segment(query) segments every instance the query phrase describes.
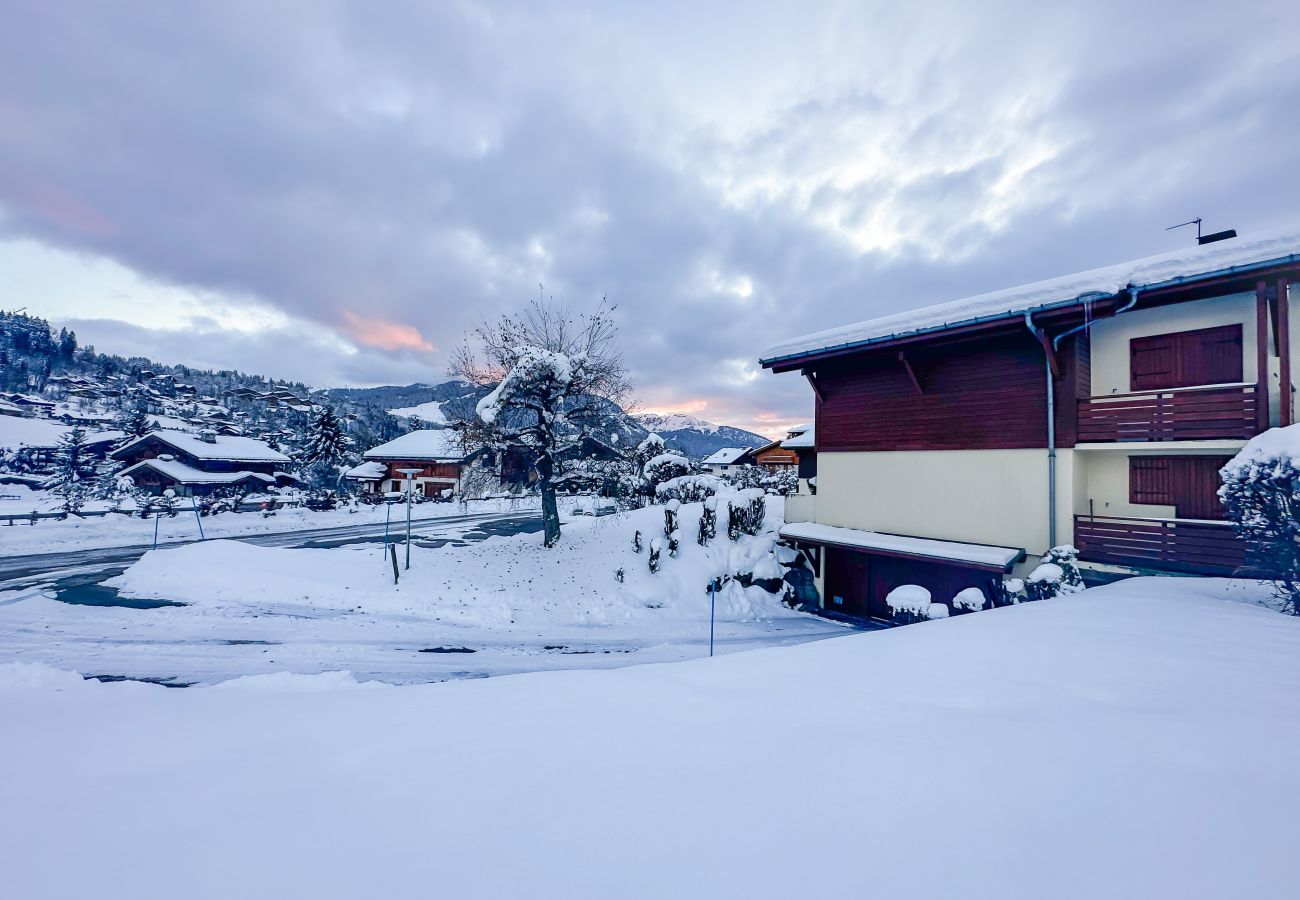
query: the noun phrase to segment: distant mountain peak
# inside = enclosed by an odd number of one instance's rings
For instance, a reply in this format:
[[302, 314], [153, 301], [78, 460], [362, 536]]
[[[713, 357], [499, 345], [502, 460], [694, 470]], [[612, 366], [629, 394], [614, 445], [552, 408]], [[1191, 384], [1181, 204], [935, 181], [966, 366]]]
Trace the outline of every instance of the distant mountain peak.
[[661, 434], [674, 431], [685, 430], [691, 430], [710, 433], [716, 433], [721, 426], [684, 413], [670, 413], [666, 414], [650, 413], [640, 413], [633, 416], [635, 420], [649, 431]]

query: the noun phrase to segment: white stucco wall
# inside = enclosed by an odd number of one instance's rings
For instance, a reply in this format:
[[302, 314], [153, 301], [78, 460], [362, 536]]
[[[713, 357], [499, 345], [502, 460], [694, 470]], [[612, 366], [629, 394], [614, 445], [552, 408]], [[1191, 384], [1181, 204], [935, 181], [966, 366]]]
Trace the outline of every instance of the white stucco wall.
[[[1092, 326], [1092, 396], [1130, 392], [1130, 342], [1133, 338], [1241, 323], [1243, 335], [1243, 381], [1257, 381], [1256, 302], [1254, 292], [1249, 292], [1143, 310], [1141, 303], [1132, 311], [1099, 320]], [[1280, 412], [1280, 386], [1279, 360], [1270, 350], [1269, 369], [1270, 417], [1274, 425], [1278, 423]], [[1300, 347], [1300, 336], [1297, 332], [1297, 315], [1292, 313], [1289, 339], [1292, 346], [1293, 382], [1300, 373], [1296, 369]], [[1300, 291], [1291, 290], [1292, 299], [1300, 303]]]
[[[910, 535], [1024, 548], [1034, 556], [1048, 549], [1047, 450], [1006, 450], [855, 452], [820, 452], [815, 520], [824, 524]], [[1073, 495], [1076, 478], [1074, 450], [1059, 450], [1057, 465], [1058, 500], [1057, 543], [1072, 540]]]

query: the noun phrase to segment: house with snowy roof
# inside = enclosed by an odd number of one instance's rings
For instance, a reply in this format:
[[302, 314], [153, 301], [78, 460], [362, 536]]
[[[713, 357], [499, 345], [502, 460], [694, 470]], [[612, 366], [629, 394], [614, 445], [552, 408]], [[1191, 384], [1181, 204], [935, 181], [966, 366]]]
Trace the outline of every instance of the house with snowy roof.
[[207, 494], [219, 489], [232, 488], [247, 492], [294, 484], [299, 480], [287, 470], [291, 459], [263, 442], [247, 437], [223, 435], [207, 429], [196, 434], [167, 430], [157, 430], [133, 439], [109, 455], [123, 464], [120, 475], [130, 478], [137, 486], [156, 495], [170, 488], [182, 496]]
[[1294, 423], [1292, 362], [1296, 344], [1289, 305], [1289, 285], [1300, 278], [1300, 228], [1268, 235], [1227, 240], [796, 337], [769, 348], [760, 359], [764, 368], [805, 376], [815, 396], [816, 497], [793, 497], [805, 520], [786, 524], [781, 534], [812, 559], [824, 608], [855, 616], [888, 617], [884, 596], [901, 584], [920, 584], [943, 603], [968, 586], [989, 592], [1003, 575], [1026, 573], [1051, 546], [1073, 543], [1090, 578], [1149, 571], [1232, 576], [1248, 561], [1217, 499], [1218, 469], [1253, 436], [1270, 427]]
[[414, 490], [424, 496], [433, 498], [460, 491], [463, 465], [468, 461], [460, 433], [453, 429], [417, 429], [364, 452], [362, 464], [348, 471], [345, 476], [360, 483], [365, 492], [386, 492], [405, 491], [405, 476], [400, 469], [416, 469]]
[[732, 447], [719, 449], [702, 460], [702, 465], [712, 474], [719, 475], [740, 467], [753, 464], [753, 449], [743, 447]]

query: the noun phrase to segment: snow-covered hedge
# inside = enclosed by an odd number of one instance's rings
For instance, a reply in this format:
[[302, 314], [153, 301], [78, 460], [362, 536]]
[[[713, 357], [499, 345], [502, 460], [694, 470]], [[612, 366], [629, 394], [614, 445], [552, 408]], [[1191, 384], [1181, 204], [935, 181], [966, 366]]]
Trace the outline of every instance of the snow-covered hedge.
[[715, 476], [705, 474], [676, 476], [658, 484], [655, 488], [656, 499], [660, 502], [676, 499], [684, 503], [699, 502], [716, 495], [724, 489], [724, 483]]
[[1261, 575], [1274, 579], [1285, 610], [1300, 616], [1300, 424], [1268, 430], [1252, 439], [1220, 472], [1222, 484], [1219, 495], [1226, 511], [1248, 548], [1248, 565]]

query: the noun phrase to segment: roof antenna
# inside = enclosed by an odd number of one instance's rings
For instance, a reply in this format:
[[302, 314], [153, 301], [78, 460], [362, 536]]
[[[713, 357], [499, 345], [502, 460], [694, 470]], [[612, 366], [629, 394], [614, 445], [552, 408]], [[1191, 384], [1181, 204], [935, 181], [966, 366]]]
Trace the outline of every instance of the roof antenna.
[[1237, 237], [1237, 233], [1235, 229], [1229, 229], [1207, 235], [1202, 235], [1202, 217], [1197, 217], [1195, 219], [1166, 228], [1165, 230], [1171, 230], [1195, 224], [1197, 228], [1197, 240], [1199, 246]]

